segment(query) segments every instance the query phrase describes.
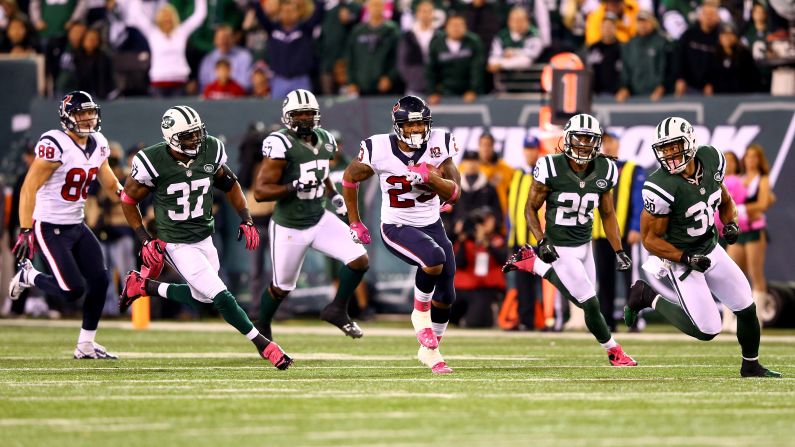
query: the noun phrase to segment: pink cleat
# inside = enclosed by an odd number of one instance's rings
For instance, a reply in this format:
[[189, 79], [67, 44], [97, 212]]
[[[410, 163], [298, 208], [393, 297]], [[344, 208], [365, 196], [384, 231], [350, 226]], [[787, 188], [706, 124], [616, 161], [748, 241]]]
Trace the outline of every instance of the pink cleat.
[[271, 362], [278, 370], [286, 370], [293, 363], [293, 359], [286, 354], [275, 342], [271, 341], [262, 352], [261, 356]]
[[530, 245], [526, 244], [518, 250], [515, 254], [511, 255], [505, 264], [502, 268], [502, 271], [506, 273], [512, 271], [519, 270], [532, 273], [535, 261], [537, 257], [533, 248]]
[[631, 357], [625, 353], [620, 345], [616, 345], [615, 347], [611, 348], [607, 351], [609, 360], [612, 366], [637, 366], [637, 362]]
[[434, 374], [449, 374], [453, 373], [453, 370], [446, 364], [447, 363], [443, 361], [434, 365], [431, 369]]
[[121, 314], [124, 314], [136, 299], [146, 295], [145, 288], [145, 280], [139, 272], [132, 270], [127, 275], [124, 281], [124, 286], [118, 302], [118, 307]]
[[438, 349], [438, 340], [433, 332], [432, 328], [424, 328], [416, 332], [417, 339], [420, 344], [421, 345], [429, 349]]

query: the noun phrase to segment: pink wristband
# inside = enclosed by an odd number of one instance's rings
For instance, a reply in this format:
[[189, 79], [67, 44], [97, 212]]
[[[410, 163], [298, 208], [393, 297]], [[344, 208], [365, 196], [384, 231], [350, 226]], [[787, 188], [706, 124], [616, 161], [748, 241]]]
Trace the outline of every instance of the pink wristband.
[[456, 201], [459, 196], [460, 192], [460, 188], [458, 184], [454, 183], [454, 190], [451, 196], [446, 202], [447, 203], [451, 203]]
[[357, 182], [350, 182], [344, 179], [343, 178], [342, 183], [343, 188], [352, 189], [358, 189], [359, 187], [359, 183]]
[[128, 195], [126, 193], [123, 189], [120, 194], [120, 198], [121, 202], [130, 205], [137, 205], [139, 201], [137, 201]]

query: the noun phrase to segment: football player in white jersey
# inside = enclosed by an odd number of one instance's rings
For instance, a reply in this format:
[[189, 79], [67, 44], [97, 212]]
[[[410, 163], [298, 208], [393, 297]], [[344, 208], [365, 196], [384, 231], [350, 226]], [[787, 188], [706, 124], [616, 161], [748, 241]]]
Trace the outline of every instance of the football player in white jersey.
[[374, 175], [378, 176], [382, 193], [381, 222], [382, 240], [389, 251], [409, 264], [417, 266], [414, 307], [412, 321], [420, 346], [417, 358], [435, 373], [452, 373], [437, 348], [450, 318], [450, 308], [455, 298], [454, 286], [455, 262], [452, 245], [446, 235], [440, 219], [440, 198], [448, 203], [455, 203], [460, 193], [460, 177], [452, 158], [457, 149], [451, 133], [431, 129], [431, 112], [423, 100], [414, 96], [407, 96], [397, 101], [392, 110], [392, 120], [395, 133], [375, 135], [362, 142], [358, 158], [349, 165], [343, 176], [343, 193], [349, 216], [351, 233], [356, 243], [369, 244], [372, 237], [359, 216], [357, 196], [359, 183]]
[[[45, 132], [38, 141], [35, 151], [36, 158], [26, 176], [22, 189], [19, 210], [21, 232], [13, 250], [19, 262], [19, 269], [10, 284], [10, 297], [15, 300], [24, 289], [34, 285], [46, 293], [74, 301], [84, 296], [82, 326], [74, 354], [75, 359], [117, 359], [94, 340], [99, 320], [103, 309], [109, 280], [99, 242], [84, 222], [84, 205], [90, 185], [96, 178], [109, 193], [118, 195], [122, 188], [106, 159], [110, 156], [108, 141], [100, 132], [100, 108], [87, 92], [75, 91], [65, 95], [58, 107], [62, 129]], [[52, 273], [48, 275], [34, 269], [30, 261], [38, 245]]]

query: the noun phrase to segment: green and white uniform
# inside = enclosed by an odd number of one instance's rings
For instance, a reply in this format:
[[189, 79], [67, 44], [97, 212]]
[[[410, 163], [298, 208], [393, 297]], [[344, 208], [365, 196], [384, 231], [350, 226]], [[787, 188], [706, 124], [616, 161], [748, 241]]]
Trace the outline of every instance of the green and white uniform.
[[720, 203], [726, 162], [722, 153], [714, 147], [705, 145], [698, 148], [695, 157], [697, 183], [678, 174], [673, 175], [660, 168], [649, 176], [642, 189], [645, 211], [657, 217], [668, 217], [669, 221], [667, 230], [663, 238], [674, 246], [693, 254], [706, 254], [711, 260], [711, 267], [704, 273], [693, 271], [686, 265], [676, 262], [664, 261], [652, 256], [643, 268], [659, 277], [665, 276], [669, 277], [678, 296], [681, 306], [700, 330], [707, 334], [718, 334], [722, 328], [720, 314], [712, 299], [712, 293], [733, 312], [743, 310], [753, 303], [750, 285], [740, 269], [717, 243], [718, 233], [715, 224]]
[[[559, 255], [558, 259], [551, 264], [561, 281], [573, 297], [582, 302], [595, 296], [595, 267], [591, 245], [593, 218], [594, 211], [599, 205], [602, 194], [612, 189], [618, 181], [618, 169], [613, 161], [604, 157], [598, 157], [591, 161], [585, 171], [576, 174], [571, 168], [565, 154], [552, 154], [539, 159], [534, 169], [534, 179], [550, 188], [546, 201], [546, 218], [545, 237], [551, 241]], [[534, 271], [542, 276], [548, 267], [538, 259]]]
[[316, 143], [312, 145], [300, 140], [291, 130], [283, 129], [269, 135], [263, 142], [263, 157], [286, 161], [282, 177], [278, 183], [285, 184], [298, 180], [305, 184], [313, 179], [317, 180], [318, 186], [306, 192], [293, 192], [277, 200], [269, 229], [274, 285], [284, 291], [294, 290], [308, 248], [313, 248], [346, 264], [365, 254], [365, 249], [351, 240], [349, 228], [334, 214], [325, 209], [325, 187], [322, 182], [329, 176], [329, 160], [333, 158], [337, 147], [334, 137], [323, 128], [315, 128], [314, 132]]
[[224, 144], [215, 137], [208, 136], [197, 157], [186, 163], [180, 162], [170, 155], [167, 144], [162, 142], [144, 149], [134, 157], [131, 175], [136, 181], [149, 187], [154, 195], [154, 211], [158, 230], [157, 237], [167, 243], [166, 256], [189, 285], [194, 299], [204, 302], [212, 302], [213, 297], [227, 288], [217, 274], [220, 266], [217, 253], [211, 239], [214, 229], [214, 219], [212, 214], [213, 190], [213, 177], [227, 160]]

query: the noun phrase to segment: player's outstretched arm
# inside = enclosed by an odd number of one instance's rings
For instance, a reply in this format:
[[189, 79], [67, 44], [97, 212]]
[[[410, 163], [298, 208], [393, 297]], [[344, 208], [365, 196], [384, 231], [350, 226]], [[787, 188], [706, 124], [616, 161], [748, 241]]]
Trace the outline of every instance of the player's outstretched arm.
[[429, 176], [428, 184], [439, 196], [444, 201], [451, 204], [456, 202], [460, 193], [460, 174], [457, 168], [453, 162], [452, 158], [447, 158], [440, 166], [442, 177], [433, 172]]
[[358, 187], [360, 182], [369, 178], [375, 174], [371, 167], [354, 159], [348, 166], [343, 173], [343, 197], [347, 209], [349, 221], [352, 224], [361, 221], [358, 209]]
[[61, 165], [61, 162], [51, 162], [37, 157], [31, 165], [27, 173], [21, 190], [19, 210], [20, 228], [29, 229], [33, 227], [33, 213], [36, 201], [36, 195], [38, 191]]
[[291, 184], [279, 184], [287, 161], [283, 159], [274, 159], [266, 157], [261, 164], [254, 185], [254, 197], [257, 202], [274, 201], [285, 196], [293, 191]]
[[108, 197], [119, 196], [123, 188], [106, 159], [100, 166], [99, 170], [98, 179], [101, 185], [105, 188]]
[[641, 234], [643, 246], [653, 255], [679, 263], [684, 252], [663, 239], [668, 227], [669, 221], [669, 216], [655, 216], [644, 210], [641, 214]]
[[544, 235], [538, 215], [539, 211], [545, 202], [551, 188], [538, 181], [532, 180], [531, 187], [525, 210], [525, 214], [528, 225], [529, 228], [536, 240], [539, 241], [544, 238]]
[[138, 203], [149, 195], [150, 189], [145, 185], [139, 182], [132, 177], [128, 177], [121, 195], [121, 208], [128, 223], [142, 242], [146, 241], [150, 237], [144, 228], [142, 216], [138, 207]]

